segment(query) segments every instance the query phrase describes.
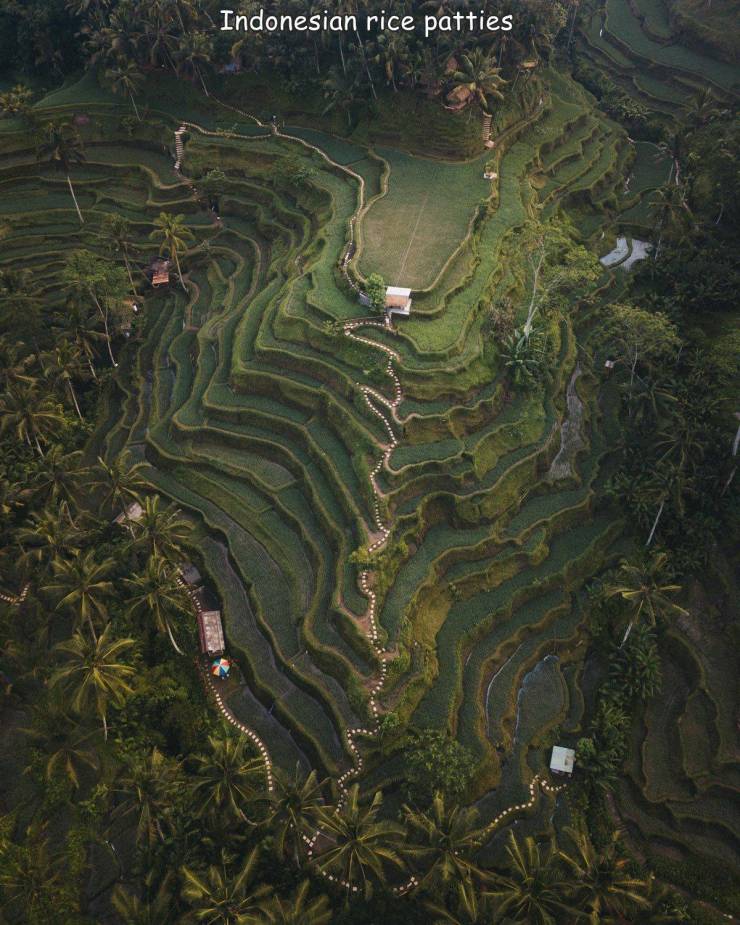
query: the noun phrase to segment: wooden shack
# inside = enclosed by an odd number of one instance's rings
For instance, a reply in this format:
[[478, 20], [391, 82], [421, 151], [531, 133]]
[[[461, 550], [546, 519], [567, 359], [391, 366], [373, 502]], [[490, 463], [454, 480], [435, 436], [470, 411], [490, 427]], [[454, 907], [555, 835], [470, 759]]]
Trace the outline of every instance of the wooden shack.
[[225, 647], [220, 610], [198, 610], [198, 625], [200, 645], [202, 653], [210, 657], [217, 657], [224, 653]]
[[152, 286], [156, 287], [169, 284], [170, 278], [170, 271], [169, 273], [170, 264], [169, 260], [157, 260], [152, 265]]

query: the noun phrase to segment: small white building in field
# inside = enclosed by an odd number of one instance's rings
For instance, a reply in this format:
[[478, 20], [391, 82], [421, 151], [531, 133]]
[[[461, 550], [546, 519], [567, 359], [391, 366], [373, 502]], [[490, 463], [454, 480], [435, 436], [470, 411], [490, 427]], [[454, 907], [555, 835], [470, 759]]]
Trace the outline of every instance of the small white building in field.
[[554, 746], [551, 755], [550, 768], [554, 773], [569, 776], [573, 773], [575, 758], [575, 751], [570, 748], [558, 746]]
[[410, 288], [389, 286], [386, 288], [385, 305], [386, 312], [389, 316], [394, 314], [406, 317], [410, 316], [412, 300]]

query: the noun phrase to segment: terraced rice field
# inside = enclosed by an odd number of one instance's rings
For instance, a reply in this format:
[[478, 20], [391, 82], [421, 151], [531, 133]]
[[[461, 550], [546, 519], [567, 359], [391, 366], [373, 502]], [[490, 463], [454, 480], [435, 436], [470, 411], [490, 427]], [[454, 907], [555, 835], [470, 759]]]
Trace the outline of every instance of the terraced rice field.
[[719, 100], [735, 99], [740, 91], [740, 70], [738, 66], [687, 45], [678, 20], [673, 19], [664, 0], [604, 0], [584, 16], [578, 44], [579, 54], [610, 74], [619, 87], [652, 110], [669, 116], [685, 105], [702, 89], [708, 87]]
[[[370, 150], [302, 128], [274, 135], [245, 116], [199, 101], [179, 111], [175, 91], [161, 125], [124, 132], [119, 121], [128, 111], [87, 84], [68, 88], [38, 107], [44, 117], [84, 112], [87, 162], [74, 179], [87, 223], [78, 225], [63, 178], [37, 167], [21, 127], [5, 121], [0, 139], [0, 223], [8, 229], [0, 264], [34, 268], [42, 292], [62, 303], [54, 280], [71, 248], [102, 248], [97, 231], [105, 213], [123, 212], [136, 223], [131, 257], [140, 265], [154, 256], [147, 234], [161, 209], [184, 214], [196, 240], [182, 257], [189, 287], [146, 296], [144, 316], [114, 377], [89, 452], [144, 463], [149, 482], [193, 518], [192, 553], [222, 602], [229, 648], [245, 680], [228, 702], [235, 715], [262, 737], [278, 766], [311, 765], [342, 779], [364, 754], [363, 782], [392, 784], [400, 775], [399, 755], [382, 753], [374, 744], [375, 716], [393, 710], [410, 725], [448, 730], [471, 748], [478, 760], [481, 808], [492, 817], [507, 801], [520, 800], [547, 757], [539, 737], [558, 721], [572, 738], [578, 731], [583, 702], [572, 665], [583, 617], [579, 594], [582, 582], [620, 552], [620, 525], [595, 505], [610, 447], [614, 396], [592, 374], [576, 371], [578, 309], [550, 324], [551, 370], [541, 391], [510, 395], [482, 334], [486, 306], [495, 298], [522, 296], [512, 233], [540, 209], [576, 208], [597, 218], [607, 197], [624, 205], [624, 175], [634, 160], [633, 203], [660, 179], [622, 130], [599, 114], [591, 97], [568, 78], [552, 72], [543, 104], [502, 138], [495, 152], [499, 179], [491, 205], [471, 221], [490, 189], [481, 178], [483, 160], [459, 164], [420, 162], [392, 149]], [[396, 329], [355, 324], [363, 311], [340, 263], [354, 233], [364, 245], [358, 270], [384, 272], [391, 281], [428, 289], [415, 300], [414, 314]], [[217, 223], [197, 202], [187, 178], [207, 165], [227, 173]], [[190, 122], [182, 175], [173, 170], [174, 131], [182, 118]], [[298, 158], [313, 171], [309, 182], [296, 184], [279, 166]], [[551, 476], [563, 433], [577, 436], [564, 471]], [[370, 544], [381, 557], [363, 573], [351, 553]], [[569, 383], [585, 412], [567, 428]], [[710, 706], [697, 695], [685, 722], [697, 722]], [[542, 683], [554, 696], [546, 713], [532, 693]], [[530, 825], [547, 830], [552, 811], [541, 806]], [[386, 178], [389, 191], [364, 213]], [[391, 225], [394, 212], [406, 212], [407, 223]], [[501, 749], [516, 756], [501, 771]]]
[[468, 232], [478, 210], [490, 195], [491, 183], [483, 178], [485, 163], [490, 158], [485, 154], [467, 163], [449, 163], [414, 156], [388, 148], [378, 148], [377, 152], [387, 164], [387, 191], [372, 204], [364, 218], [360, 269], [365, 273], [380, 272], [389, 284], [417, 289], [429, 288]]

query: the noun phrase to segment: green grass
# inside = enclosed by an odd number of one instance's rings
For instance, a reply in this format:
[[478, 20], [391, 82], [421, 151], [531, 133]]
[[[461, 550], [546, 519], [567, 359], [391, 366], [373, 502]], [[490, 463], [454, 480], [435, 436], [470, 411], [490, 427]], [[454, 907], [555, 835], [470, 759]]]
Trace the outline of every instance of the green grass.
[[421, 158], [386, 148], [379, 148], [378, 152], [390, 165], [387, 194], [370, 206], [362, 222], [363, 247], [359, 267], [364, 275], [379, 271], [389, 285], [406, 286], [412, 289], [424, 289], [431, 285], [466, 233], [478, 207], [490, 193], [490, 182], [484, 180], [482, 175], [487, 156], [482, 156], [468, 163], [448, 163]]

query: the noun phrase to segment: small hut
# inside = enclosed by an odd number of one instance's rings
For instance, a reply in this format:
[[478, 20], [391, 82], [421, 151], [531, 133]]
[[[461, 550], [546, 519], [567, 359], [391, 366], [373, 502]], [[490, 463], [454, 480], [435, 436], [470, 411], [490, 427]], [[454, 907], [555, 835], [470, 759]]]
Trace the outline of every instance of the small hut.
[[142, 505], [138, 502], [132, 502], [114, 520], [114, 523], [121, 525], [125, 522], [135, 521], [136, 522], [141, 519], [144, 512]]
[[456, 87], [446, 95], [446, 100], [445, 109], [453, 112], [462, 110], [471, 102], [474, 97], [474, 93], [466, 85], [461, 85]]
[[571, 776], [573, 772], [575, 759], [575, 751], [570, 748], [559, 746], [554, 746], [552, 750], [550, 765], [550, 769], [555, 773], [561, 775]]
[[220, 610], [198, 611], [198, 625], [200, 645], [202, 653], [210, 657], [218, 657], [224, 653], [225, 647]]
[[169, 284], [170, 278], [169, 267], [170, 269], [170, 261], [165, 259], [160, 259], [153, 262], [151, 269], [152, 271], [152, 286], [156, 288], [156, 287]]
[[411, 310], [412, 299], [411, 298], [411, 290], [408, 288], [388, 286], [386, 289], [385, 300], [385, 309], [388, 316], [395, 314], [404, 317], [409, 317]]

